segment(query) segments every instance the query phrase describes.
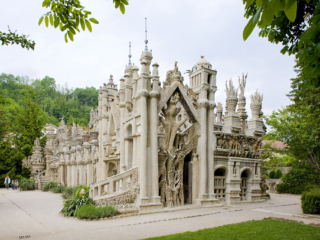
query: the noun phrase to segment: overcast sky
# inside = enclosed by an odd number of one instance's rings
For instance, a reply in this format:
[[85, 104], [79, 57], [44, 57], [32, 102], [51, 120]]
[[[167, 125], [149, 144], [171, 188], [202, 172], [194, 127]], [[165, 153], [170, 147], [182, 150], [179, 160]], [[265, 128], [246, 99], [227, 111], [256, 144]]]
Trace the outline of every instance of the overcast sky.
[[[101, 24], [93, 25], [93, 33], [83, 32], [76, 34], [74, 42], [64, 43], [64, 33], [52, 27], [46, 28], [44, 24], [38, 26], [39, 17], [49, 10], [42, 8], [42, 0], [0, 0], [0, 31], [6, 31], [8, 25], [19, 34], [26, 34], [36, 42], [35, 51], [23, 49], [19, 45], [0, 46], [0, 73], [28, 76], [32, 79], [41, 79], [47, 75], [54, 78], [58, 84], [63, 85], [67, 83], [70, 88], [93, 86], [97, 88], [109, 80], [109, 75], [113, 73], [116, 84], [123, 75], [125, 66], [128, 61], [128, 42], [132, 41], [132, 62], [140, 66], [139, 59], [144, 46], [144, 18], [148, 17], [148, 31], [149, 49], [153, 49], [153, 61], [160, 65], [160, 80], [165, 81], [165, 72], [174, 68], [174, 61], [178, 61], [179, 70], [183, 73], [194, 65], [202, 54], [218, 72], [217, 77], [218, 90], [216, 94], [216, 101], [225, 104], [225, 80], [232, 78], [237, 88], [238, 78], [243, 72], [248, 74], [246, 91], [247, 105], [247, 112], [250, 113], [250, 96], [256, 89], [264, 95], [263, 112], [268, 115], [275, 109], [291, 104], [289, 100], [285, 95], [290, 91], [290, 78], [296, 77], [293, 70], [294, 62], [294, 57], [280, 54], [282, 46], [271, 44], [267, 39], [258, 37], [257, 28], [245, 43], [241, 34], [248, 20], [243, 17], [244, 7], [241, 0], [174, 0], [131, 0], [124, 16], [115, 8], [111, 0], [81, 0], [82, 3]], [[185, 82], [189, 82], [186, 73]]]

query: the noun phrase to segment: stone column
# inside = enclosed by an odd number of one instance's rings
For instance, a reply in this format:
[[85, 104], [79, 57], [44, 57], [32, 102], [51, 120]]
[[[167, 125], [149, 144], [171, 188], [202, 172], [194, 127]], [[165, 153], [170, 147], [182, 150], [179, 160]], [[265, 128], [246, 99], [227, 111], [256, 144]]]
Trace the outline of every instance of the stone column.
[[159, 75], [158, 70], [159, 64], [155, 63], [151, 66], [153, 66], [153, 90], [150, 94], [151, 100], [150, 111], [151, 111], [150, 115], [150, 119], [151, 153], [151, 174], [152, 178], [151, 180], [152, 190], [151, 194], [152, 198], [152, 201], [155, 202], [160, 203], [159, 190], [159, 184], [158, 155], [158, 118], [157, 105], [159, 94], [158, 88], [159, 86]]
[[200, 116], [201, 134], [199, 151], [200, 159], [200, 180], [199, 199], [207, 199], [207, 146], [207, 108], [208, 104], [207, 95], [208, 84], [204, 83], [202, 83], [200, 94], [199, 105], [200, 103]]
[[144, 89], [139, 92], [141, 105], [140, 104], [141, 110], [141, 137], [140, 168], [139, 172], [140, 182], [140, 191], [141, 203], [146, 201], [147, 202], [148, 202], [147, 191], [147, 177], [148, 173], [147, 164], [147, 149], [148, 129], [147, 124], [148, 126], [147, 117], [147, 102], [148, 91]]
[[215, 198], [214, 189], [214, 132], [213, 134], [214, 128], [214, 109], [216, 105], [215, 103], [214, 96], [216, 90], [217, 89], [212, 87], [209, 89], [209, 93], [208, 112], [208, 119], [207, 117], [208, 123], [208, 140], [207, 144], [208, 146], [207, 150], [208, 164], [208, 192], [209, 198]]
[[125, 106], [126, 108], [125, 99], [125, 93], [124, 84], [125, 80], [126, 79], [122, 78], [120, 80], [120, 91], [119, 89], [120, 95], [120, 105], [119, 103], [120, 109], [120, 172], [121, 172], [125, 171], [126, 167], [125, 162], [125, 126], [123, 123], [125, 119]]

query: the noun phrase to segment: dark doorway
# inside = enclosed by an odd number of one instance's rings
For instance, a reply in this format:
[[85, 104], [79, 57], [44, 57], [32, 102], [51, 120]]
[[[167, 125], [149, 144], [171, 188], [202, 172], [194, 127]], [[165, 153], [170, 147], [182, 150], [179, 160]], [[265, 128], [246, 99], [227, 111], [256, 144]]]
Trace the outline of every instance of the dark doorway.
[[191, 157], [191, 153], [190, 153], [185, 157], [184, 161], [183, 174], [183, 182], [184, 200], [184, 204], [192, 204], [192, 170]]

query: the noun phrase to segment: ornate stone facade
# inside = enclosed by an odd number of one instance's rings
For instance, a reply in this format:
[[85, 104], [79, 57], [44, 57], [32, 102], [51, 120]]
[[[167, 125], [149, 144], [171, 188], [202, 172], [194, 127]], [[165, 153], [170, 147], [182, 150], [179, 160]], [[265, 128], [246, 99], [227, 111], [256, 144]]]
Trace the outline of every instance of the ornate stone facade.
[[251, 98], [252, 118], [247, 122], [245, 90], [247, 75], [239, 79], [239, 93], [232, 81], [226, 82], [226, 104], [227, 114], [223, 114], [223, 104], [215, 104], [216, 80], [217, 71], [212, 69], [212, 65], [202, 57], [189, 71], [189, 86], [185, 84], [176, 61], [173, 69], [167, 72], [165, 82], [161, 84], [158, 69], [160, 64], [154, 63], [151, 72], [152, 52], [146, 48], [140, 57], [141, 69], [130, 62], [125, 69], [124, 77], [120, 79], [120, 89], [115, 85], [112, 74], [108, 83], [99, 88], [99, 108], [91, 110], [89, 128], [87, 132], [75, 124], [71, 127], [67, 127], [62, 119], [56, 133], [47, 128], [47, 143], [42, 157], [38, 140], [35, 144], [34, 154], [24, 162], [25, 166], [31, 168], [34, 175], [46, 169], [44, 177], [66, 186], [74, 186], [80, 184], [91, 185], [90, 196], [94, 198], [99, 205], [110, 204], [118, 206], [128, 204], [138, 206], [140, 211], [149, 211], [166, 207], [177, 207], [186, 204], [213, 205], [221, 202], [232, 203], [240, 201], [260, 201], [260, 189], [261, 145], [264, 132], [261, 109], [262, 96], [257, 91]]

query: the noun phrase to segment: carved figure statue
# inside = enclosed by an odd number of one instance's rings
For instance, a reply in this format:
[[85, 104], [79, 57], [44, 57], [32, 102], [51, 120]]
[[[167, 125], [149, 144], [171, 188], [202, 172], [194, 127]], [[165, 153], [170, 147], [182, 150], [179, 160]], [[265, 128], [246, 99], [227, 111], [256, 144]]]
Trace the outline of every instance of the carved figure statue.
[[164, 117], [160, 117], [160, 121], [162, 124], [165, 130], [165, 136], [166, 144], [165, 149], [173, 154], [173, 145], [174, 141], [177, 131], [180, 127], [182, 125], [186, 122], [187, 118], [183, 118], [181, 121], [177, 122], [175, 121], [176, 117], [181, 110], [181, 108], [178, 108], [176, 105], [180, 98], [178, 93], [176, 92], [170, 99], [167, 104], [167, 108], [163, 109], [163, 113]]
[[256, 152], [260, 150], [262, 145], [262, 142], [263, 138], [258, 138], [253, 147], [253, 151]]
[[178, 65], [177, 67], [178, 62], [176, 60], [175, 62], [175, 66], [174, 67], [173, 74], [178, 75]]
[[240, 135], [232, 134], [230, 144], [230, 148], [236, 150], [240, 150]]
[[260, 194], [263, 195], [267, 195], [266, 190], [267, 192], [268, 186], [266, 183], [265, 177], [263, 177], [261, 178], [260, 187]]

